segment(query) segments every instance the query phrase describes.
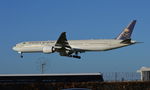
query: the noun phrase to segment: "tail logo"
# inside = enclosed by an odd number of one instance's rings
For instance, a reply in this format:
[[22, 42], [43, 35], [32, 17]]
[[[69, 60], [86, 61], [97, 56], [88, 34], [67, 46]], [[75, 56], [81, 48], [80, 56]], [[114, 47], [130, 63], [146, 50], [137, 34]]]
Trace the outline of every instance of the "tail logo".
[[122, 33], [122, 37], [125, 37], [123, 38], [128, 37], [129, 37], [130, 32], [129, 34], [130, 30], [129, 29], [125, 29], [123, 35]]
[[125, 33], [128, 33], [129, 31], [129, 29], [125, 29]]

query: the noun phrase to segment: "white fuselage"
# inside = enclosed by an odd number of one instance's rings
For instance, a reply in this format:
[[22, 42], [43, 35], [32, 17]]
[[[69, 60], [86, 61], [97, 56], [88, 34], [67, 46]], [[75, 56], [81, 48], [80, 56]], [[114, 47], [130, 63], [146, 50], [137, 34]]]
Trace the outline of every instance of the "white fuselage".
[[[135, 41], [131, 41], [131, 44], [129, 44], [119, 43], [123, 40], [107, 39], [98, 39], [96, 40], [68, 40], [69, 45], [71, 46], [73, 50], [80, 51], [104, 51], [118, 48], [130, 45], [135, 43]], [[13, 47], [13, 51], [14, 50], [18, 52], [24, 53], [37, 52], [43, 52], [43, 48], [46, 47], [50, 47], [55, 46], [56, 41], [31, 41], [29, 42], [24, 42], [17, 44], [15, 44], [17, 45]]]

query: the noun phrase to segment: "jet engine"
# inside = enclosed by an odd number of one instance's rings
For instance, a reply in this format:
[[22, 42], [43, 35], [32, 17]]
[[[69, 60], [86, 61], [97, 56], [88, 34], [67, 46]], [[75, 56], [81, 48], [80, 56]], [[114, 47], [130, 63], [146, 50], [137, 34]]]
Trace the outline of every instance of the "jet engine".
[[43, 53], [53, 53], [54, 51], [54, 47], [50, 46], [48, 47], [44, 47], [43, 49]]

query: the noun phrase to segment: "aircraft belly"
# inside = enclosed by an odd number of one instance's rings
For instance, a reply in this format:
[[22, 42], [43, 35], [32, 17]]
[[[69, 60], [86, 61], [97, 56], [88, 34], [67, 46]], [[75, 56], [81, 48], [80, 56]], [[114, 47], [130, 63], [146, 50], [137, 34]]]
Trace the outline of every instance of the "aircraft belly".
[[19, 49], [21, 50], [19, 51], [24, 52], [42, 52], [43, 51], [43, 47], [24, 47]]
[[92, 45], [94, 46], [88, 45], [89, 46], [85, 45], [87, 46], [82, 45], [84, 46], [80, 46], [72, 47], [80, 50], [89, 51], [102, 51], [107, 49], [110, 48], [108, 45], [103, 46], [105, 45]]
[[79, 50], [88, 51], [104, 51], [118, 48], [123, 47], [128, 45], [115, 44], [113, 45], [107, 44], [105, 45], [86, 45], [78, 46], [74, 46], [72, 47]]

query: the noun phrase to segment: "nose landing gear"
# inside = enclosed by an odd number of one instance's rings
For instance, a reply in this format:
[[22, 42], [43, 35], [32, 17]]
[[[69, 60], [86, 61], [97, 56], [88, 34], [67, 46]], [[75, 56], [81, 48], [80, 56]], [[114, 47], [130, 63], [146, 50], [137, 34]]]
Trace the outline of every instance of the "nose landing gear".
[[23, 58], [23, 53], [21, 52], [17, 52], [19, 53], [21, 58]]

